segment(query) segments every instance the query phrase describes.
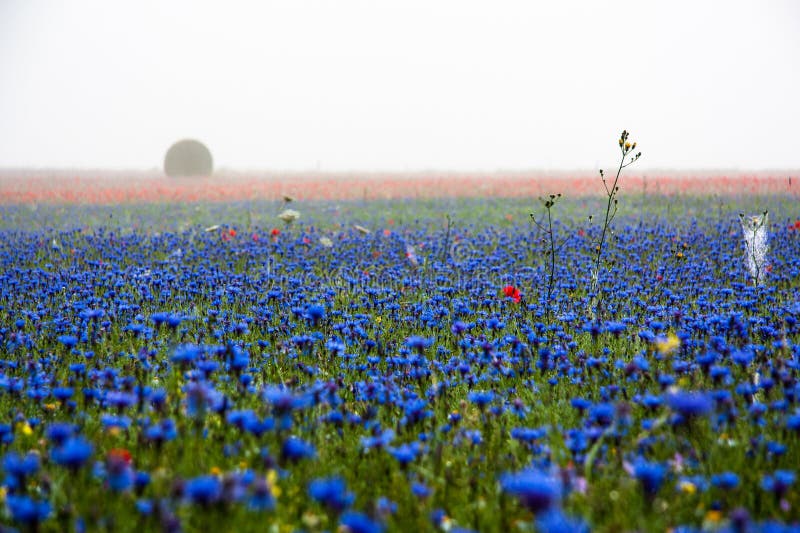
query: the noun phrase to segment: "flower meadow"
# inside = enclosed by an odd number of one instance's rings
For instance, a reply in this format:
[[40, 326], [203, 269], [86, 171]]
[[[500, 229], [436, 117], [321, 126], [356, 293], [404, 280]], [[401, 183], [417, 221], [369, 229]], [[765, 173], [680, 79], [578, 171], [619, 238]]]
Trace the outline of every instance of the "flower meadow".
[[[564, 531], [792, 531], [800, 528], [800, 380], [800, 224], [795, 199], [789, 196], [627, 195], [623, 191], [596, 283], [592, 279], [600, 228], [586, 217], [603, 209], [601, 198], [565, 196], [554, 209], [553, 233], [560, 243], [554, 264], [541, 230], [528, 218], [537, 201], [501, 198], [403, 201], [267, 201], [97, 205], [12, 205], [0, 207], [0, 481], [0, 520], [8, 530], [29, 531]], [[769, 249], [757, 284], [750, 275], [739, 213], [757, 214], [767, 209]]]

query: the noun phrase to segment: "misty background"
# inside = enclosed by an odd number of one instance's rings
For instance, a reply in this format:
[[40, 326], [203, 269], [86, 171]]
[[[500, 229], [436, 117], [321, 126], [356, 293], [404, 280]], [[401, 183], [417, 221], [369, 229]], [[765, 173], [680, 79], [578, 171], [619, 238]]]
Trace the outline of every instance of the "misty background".
[[139, 1], [135, 2], [0, 0], [0, 167], [55, 167], [145, 169], [161, 167], [166, 150], [176, 139], [195, 137], [210, 147], [216, 168], [292, 170], [406, 170], [587, 169], [613, 164], [618, 157], [615, 142], [624, 127], [645, 153], [638, 168], [800, 169], [800, 1], [667, 2], [362, 0], [255, 2]]

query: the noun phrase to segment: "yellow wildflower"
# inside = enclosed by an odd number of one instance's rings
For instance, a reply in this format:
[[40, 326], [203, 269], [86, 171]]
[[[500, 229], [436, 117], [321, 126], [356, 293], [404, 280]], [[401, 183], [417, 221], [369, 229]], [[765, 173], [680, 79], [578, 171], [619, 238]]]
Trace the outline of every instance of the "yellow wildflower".
[[675, 351], [680, 345], [680, 340], [674, 333], [670, 332], [665, 339], [663, 338], [656, 341], [656, 347], [660, 354], [664, 355], [668, 355]]
[[266, 480], [273, 498], [277, 499], [282, 494], [281, 488], [276, 484], [278, 477], [276, 470], [269, 470], [266, 476]]

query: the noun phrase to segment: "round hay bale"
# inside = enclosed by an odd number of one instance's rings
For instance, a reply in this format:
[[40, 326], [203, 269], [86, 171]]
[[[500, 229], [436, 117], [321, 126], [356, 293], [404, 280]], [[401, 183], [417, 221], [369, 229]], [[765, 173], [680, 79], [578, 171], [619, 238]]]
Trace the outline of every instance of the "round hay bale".
[[173, 144], [169, 149], [166, 154], [164, 162], [164, 170], [167, 175], [172, 177], [187, 176], [207, 176], [212, 174], [213, 168], [213, 162], [211, 154], [207, 147], [199, 141], [191, 139], [184, 139]]

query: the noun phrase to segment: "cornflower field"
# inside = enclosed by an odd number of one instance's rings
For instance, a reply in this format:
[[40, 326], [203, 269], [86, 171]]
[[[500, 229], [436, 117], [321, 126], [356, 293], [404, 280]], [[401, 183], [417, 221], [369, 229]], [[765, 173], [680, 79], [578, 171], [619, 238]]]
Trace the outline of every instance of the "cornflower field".
[[306, 531], [310, 532], [457, 531], [796, 531], [800, 526], [800, 408], [800, 281], [800, 213], [792, 191], [736, 194], [626, 192], [623, 176], [618, 211], [605, 236], [600, 220], [607, 198], [563, 190], [546, 232], [536, 198], [357, 199], [238, 200], [120, 204], [10, 203], [0, 207], [0, 439], [3, 531]]

